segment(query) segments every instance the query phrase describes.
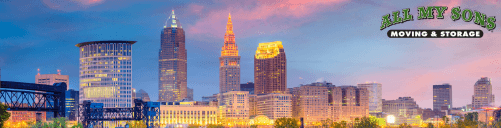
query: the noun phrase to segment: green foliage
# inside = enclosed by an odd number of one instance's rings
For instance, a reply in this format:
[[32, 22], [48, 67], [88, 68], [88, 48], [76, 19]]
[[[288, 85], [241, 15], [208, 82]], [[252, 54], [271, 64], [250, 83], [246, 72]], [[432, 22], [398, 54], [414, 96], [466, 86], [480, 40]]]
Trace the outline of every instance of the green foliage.
[[432, 123], [428, 123], [427, 126], [427, 128], [434, 128], [434, 125]]
[[378, 126], [378, 122], [376, 118], [374, 117], [363, 117], [360, 119], [356, 118], [355, 120], [355, 124], [354, 128], [377, 128]]
[[334, 122], [331, 124], [331, 128], [347, 128], [348, 126], [346, 121], [342, 121], [340, 122]]
[[1, 103], [0, 104], [0, 127], [3, 127], [5, 121], [6, 121], [10, 118], [11, 114], [6, 111], [8, 107], [8, 106]]
[[327, 118], [326, 120], [322, 120], [321, 123], [321, 124], [323, 128], [327, 128], [331, 126], [333, 122], [331, 119]]
[[397, 127], [400, 128], [412, 128], [412, 126], [408, 125], [410, 124], [404, 123], [402, 124], [401, 124]]
[[80, 123], [78, 123], [78, 124], [71, 127], [72, 128], [83, 128], [83, 125]]
[[461, 128], [475, 128], [479, 126], [481, 124], [478, 121], [478, 113], [476, 112], [472, 112], [474, 113], [468, 113], [464, 115], [464, 117], [462, 116], [454, 123], [454, 127]]
[[277, 118], [274, 124], [274, 127], [277, 128], [299, 128], [300, 126], [299, 121], [293, 118], [279, 118], [278, 120]]
[[145, 123], [142, 121], [130, 121], [132, 122], [127, 122], [125, 123], [129, 125], [129, 128], [146, 128], [147, 127]]

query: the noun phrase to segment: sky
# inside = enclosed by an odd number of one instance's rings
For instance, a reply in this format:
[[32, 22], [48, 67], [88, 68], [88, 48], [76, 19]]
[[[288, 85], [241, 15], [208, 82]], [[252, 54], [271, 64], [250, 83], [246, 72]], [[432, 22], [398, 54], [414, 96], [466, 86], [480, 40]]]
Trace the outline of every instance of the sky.
[[[69, 88], [78, 90], [79, 54], [76, 44], [89, 41], [110, 40], [128, 40], [137, 41], [132, 48], [132, 88], [145, 90], [153, 101], [158, 100], [158, 54], [160, 47], [160, 35], [164, 24], [173, 9], [186, 32], [186, 45], [188, 62], [188, 87], [194, 88], [194, 100], [201, 100], [201, 96], [209, 96], [219, 91], [218, 59], [223, 43], [228, 14], [231, 13], [235, 35], [241, 58], [241, 83], [253, 81], [253, 58], [259, 43], [277, 41], [282, 41], [287, 57], [287, 84], [289, 88], [315, 82], [326, 81], [331, 82], [335, 85], [353, 85], [366, 82], [380, 82], [383, 87], [383, 99], [390, 100], [405, 96], [413, 97], [422, 108], [432, 108], [432, 85], [447, 83], [452, 84], [453, 100], [453, 108], [471, 104], [474, 83], [482, 77], [489, 77], [492, 81], [494, 95], [501, 96], [501, 51], [501, 34], [497, 28], [491, 32], [471, 22], [453, 21], [450, 18], [452, 7], [459, 6], [463, 9], [469, 9], [479, 11], [489, 16], [501, 17], [501, 2], [497, 0], [464, 1], [460, 0], [428, 1], [404, 1], [398, 0], [388, 1], [334, 0], [311, 1], [303, 0], [203, 0], [197, 1], [177, 0], [8, 0], [0, 0], [0, 58], [1, 80], [34, 83], [38, 68], [41, 74], [55, 74], [59, 68], [62, 74], [70, 77]], [[402, 39], [388, 38], [386, 32], [391, 29], [478, 29], [484, 31], [484, 37], [479, 39], [437, 38], [408, 38]], [[381, 16], [409, 7], [415, 20], [380, 30]], [[444, 19], [417, 20], [419, 6], [448, 6]], [[496, 105], [501, 105], [501, 98], [496, 98]]]

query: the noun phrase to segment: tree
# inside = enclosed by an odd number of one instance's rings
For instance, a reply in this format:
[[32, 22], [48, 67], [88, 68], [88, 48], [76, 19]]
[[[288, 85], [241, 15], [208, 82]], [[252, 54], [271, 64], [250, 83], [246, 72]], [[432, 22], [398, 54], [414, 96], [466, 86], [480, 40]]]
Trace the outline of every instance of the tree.
[[299, 125], [299, 121], [293, 118], [279, 118], [278, 120], [277, 118], [274, 124], [274, 127], [277, 128], [297, 128], [301, 127]]
[[367, 117], [363, 117], [359, 120], [357, 120], [358, 118], [355, 119], [356, 123], [354, 127], [357, 128], [376, 128], [378, 127], [378, 123], [376, 118]]
[[327, 118], [326, 120], [322, 120], [321, 123], [321, 124], [323, 128], [327, 128], [332, 125], [333, 121], [331, 119]]
[[336, 128], [347, 128], [347, 122], [345, 121], [340, 121], [342, 122], [337, 123], [339, 122], [333, 122], [331, 126], [331, 127]]
[[8, 107], [8, 106], [1, 103], [0, 104], [0, 127], [3, 127], [5, 121], [6, 121], [10, 118], [11, 114], [6, 111]]
[[434, 128], [433, 124], [432, 123], [428, 123], [427, 126], [427, 128]]
[[400, 128], [411, 128], [413, 127], [406, 123], [402, 123], [404, 124], [400, 124], [399, 127]]

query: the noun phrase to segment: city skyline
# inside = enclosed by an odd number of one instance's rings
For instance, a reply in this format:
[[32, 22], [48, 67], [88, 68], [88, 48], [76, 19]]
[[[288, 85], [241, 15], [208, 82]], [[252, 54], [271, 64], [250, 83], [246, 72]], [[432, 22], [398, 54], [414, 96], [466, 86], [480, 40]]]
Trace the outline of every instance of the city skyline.
[[[17, 8], [24, 2], [15, 1], [1, 2], [0, 7], [5, 10], [0, 27], [13, 30], [5, 33], [0, 38], [0, 66], [2, 70], [2, 80], [33, 83], [33, 77], [36, 73], [36, 69], [40, 68], [43, 74], [55, 74], [56, 69], [61, 69], [62, 73], [70, 76], [70, 89], [78, 89], [78, 52], [74, 45], [81, 42], [104, 40], [135, 40], [139, 42], [133, 48], [134, 53], [133, 88], [146, 90], [155, 102], [157, 95], [157, 60], [159, 37], [158, 33], [172, 8], [179, 11], [178, 17], [183, 17], [183, 27], [187, 27], [187, 50], [191, 52], [188, 56], [188, 75], [188, 87], [194, 88], [195, 100], [199, 100], [204, 96], [218, 92], [217, 58], [220, 54], [220, 43], [224, 40], [221, 35], [224, 34], [225, 16], [231, 11], [238, 40], [240, 53], [242, 57], [241, 70], [241, 83], [253, 81], [252, 65], [253, 52], [259, 43], [281, 40], [288, 51], [288, 88], [324, 80], [339, 85], [354, 85], [368, 81], [376, 81], [383, 84], [383, 99], [395, 99], [399, 97], [412, 96], [421, 107], [432, 108], [432, 85], [447, 83], [453, 84], [453, 106], [463, 106], [471, 102], [473, 86], [481, 76], [492, 78], [493, 94], [499, 94], [499, 63], [497, 59], [501, 54], [494, 52], [501, 47], [494, 42], [499, 33], [495, 31], [478, 40], [467, 39], [463, 41], [455, 39], [416, 39], [408, 43], [402, 43], [403, 39], [387, 39], [383, 35], [369, 33], [381, 33], [376, 29], [369, 29], [379, 27], [380, 16], [385, 12], [399, 10], [399, 6], [393, 5], [374, 7], [389, 4], [385, 2], [377, 2], [366, 4], [353, 1], [328, 1], [324, 3], [304, 3], [293, 1], [285, 1], [288, 6], [282, 8], [292, 13], [279, 14], [279, 10], [269, 13], [260, 11], [260, 5], [249, 10], [235, 8], [235, 5], [253, 4], [245, 2], [229, 2], [217, 7], [200, 2], [175, 2], [166, 7], [167, 3], [149, 1], [137, 6], [128, 5], [136, 2], [126, 1], [122, 3], [98, 0], [95, 4], [91, 1], [76, 4], [83, 4], [85, 8], [71, 8], [72, 3], [55, 7], [57, 3], [31, 2], [33, 8], [17, 12]], [[429, 20], [395, 26], [391, 29], [412, 28], [418, 26], [425, 28], [448, 28], [453, 27], [473, 29], [482, 29], [467, 23], [437, 20]], [[407, 2], [406, 8], [418, 5], [442, 5], [451, 6], [468, 5], [468, 1], [429, 2]], [[486, 2], [480, 2], [481, 5], [469, 6], [469, 8], [487, 12], [501, 8], [498, 1], [496, 6]], [[348, 11], [361, 12], [368, 20], [341, 13]], [[358, 31], [367, 31], [364, 38], [346, 37]], [[358, 11], [349, 9], [360, 5], [368, 8]], [[305, 9], [296, 11], [297, 4], [304, 4]], [[327, 27], [333, 30], [313, 31], [309, 29], [321, 29]], [[127, 14], [141, 9], [145, 9], [139, 14]], [[355, 23], [344, 25], [354, 21], [358, 24], [366, 23], [358, 27]], [[344, 32], [349, 34], [338, 33], [336, 29]], [[106, 6], [115, 5], [111, 10]], [[324, 35], [337, 35], [330, 38]], [[380, 57], [389, 54], [394, 54], [383, 58]], [[320, 10], [310, 9], [317, 6]], [[208, 3], [218, 3], [216, 0]], [[31, 21], [41, 21], [36, 24]], [[355, 49], [370, 49], [360, 51]], [[266, 6], [280, 6], [275, 4]], [[338, 19], [352, 19], [340, 21]], [[332, 6], [336, 9], [327, 9]], [[125, 12], [114, 12], [118, 10]]]

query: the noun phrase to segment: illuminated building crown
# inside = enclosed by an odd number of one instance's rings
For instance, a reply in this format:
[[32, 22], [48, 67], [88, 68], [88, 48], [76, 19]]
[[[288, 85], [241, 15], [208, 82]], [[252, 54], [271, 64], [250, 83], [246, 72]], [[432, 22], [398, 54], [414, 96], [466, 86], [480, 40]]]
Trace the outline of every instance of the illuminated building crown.
[[276, 42], [260, 43], [257, 50], [256, 51], [256, 56], [255, 54], [256, 59], [265, 59], [272, 58], [276, 56], [280, 53], [280, 49], [283, 49], [283, 46], [281, 41], [274, 41]]
[[233, 32], [233, 27], [231, 19], [231, 13], [228, 18], [228, 21], [226, 27], [226, 31], [224, 41], [224, 46], [222, 47], [221, 56], [238, 56], [238, 47], [235, 42], [235, 36]]
[[173, 28], [182, 28], [182, 27], [179, 21], [175, 15], [174, 10], [172, 10], [172, 12], [170, 16], [169, 15], [169, 19], [165, 22], [164, 28], [170, 27]]

